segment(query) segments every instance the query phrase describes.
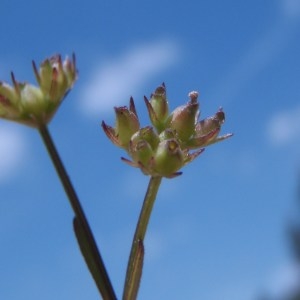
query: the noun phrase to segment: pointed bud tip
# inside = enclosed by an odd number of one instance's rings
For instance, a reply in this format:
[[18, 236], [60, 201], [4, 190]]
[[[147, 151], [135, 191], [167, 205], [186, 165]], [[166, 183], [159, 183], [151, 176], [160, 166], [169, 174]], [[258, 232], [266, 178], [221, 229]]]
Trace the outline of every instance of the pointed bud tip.
[[197, 101], [199, 94], [197, 91], [191, 91], [188, 95], [192, 103], [198, 102]]
[[117, 107], [114, 107], [115, 113], [117, 114], [121, 114], [125, 112], [126, 111], [128, 111], [128, 108], [125, 106], [121, 106]]
[[134, 100], [132, 96], [130, 97], [129, 106], [129, 110], [133, 113], [134, 113], [137, 118], [137, 112], [135, 106]]
[[162, 86], [157, 87], [154, 93], [156, 95], [164, 95], [166, 91], [165, 86], [162, 85]]
[[101, 123], [101, 127], [106, 127], [106, 124], [103, 120]]

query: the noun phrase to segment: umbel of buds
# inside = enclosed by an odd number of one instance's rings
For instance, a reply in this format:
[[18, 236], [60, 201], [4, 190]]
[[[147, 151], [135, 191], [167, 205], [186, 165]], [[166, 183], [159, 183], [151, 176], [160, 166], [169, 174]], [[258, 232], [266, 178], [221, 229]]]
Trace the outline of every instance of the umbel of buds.
[[60, 55], [56, 55], [43, 61], [38, 69], [35, 63], [33, 61], [33, 68], [38, 85], [38, 86], [26, 83], [16, 81], [14, 74], [11, 72], [12, 86], [0, 80], [0, 117], [6, 119], [22, 123], [37, 128], [48, 123], [64, 98], [73, 86], [77, 78], [77, 74], [74, 54], [71, 61], [68, 57], [63, 62]]
[[204, 147], [226, 139], [232, 136], [232, 134], [219, 135], [221, 127], [225, 120], [225, 114], [221, 108], [213, 116], [199, 121], [199, 112], [198, 93], [194, 91], [189, 93], [190, 100], [184, 105], [176, 108], [173, 112], [169, 113], [169, 106], [166, 94], [166, 89], [164, 83], [155, 90], [151, 96], [149, 101], [145, 96], [144, 99], [152, 126], [140, 127], [140, 123], [136, 111], [133, 99], [131, 97], [129, 107], [115, 107], [116, 119], [115, 127], [111, 127], [103, 121], [102, 126], [106, 135], [115, 145], [124, 149], [132, 160], [123, 157], [122, 160], [134, 167], [140, 168], [143, 173], [147, 175], [171, 178], [181, 174], [180, 169], [185, 165], [192, 161], [200, 154], [204, 151]]

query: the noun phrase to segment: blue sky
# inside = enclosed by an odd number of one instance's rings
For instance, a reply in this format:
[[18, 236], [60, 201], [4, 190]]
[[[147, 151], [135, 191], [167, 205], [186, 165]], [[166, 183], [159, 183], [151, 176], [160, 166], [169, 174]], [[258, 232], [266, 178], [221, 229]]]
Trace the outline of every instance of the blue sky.
[[[76, 54], [80, 78], [50, 124], [51, 132], [88, 216], [118, 296], [121, 294], [132, 236], [148, 180], [139, 170], [131, 168], [121, 162], [122, 151], [114, 147], [101, 130], [101, 120], [114, 124], [114, 106], [128, 104], [129, 97], [133, 96], [143, 125], [149, 125], [142, 95], [148, 96], [160, 83], [165, 82], [171, 109], [186, 102], [189, 91], [196, 90], [200, 92], [201, 117], [211, 116], [222, 105], [227, 117], [222, 133], [235, 132], [232, 139], [208, 148], [194, 163], [184, 168], [182, 177], [163, 180], [154, 209], [146, 239], [146, 257], [139, 299], [176, 299], [251, 300], [266, 292], [276, 296], [293, 286], [297, 273], [286, 235], [287, 226], [297, 213], [296, 191], [299, 179], [300, 149], [300, 0], [249, 0], [177, 1], [173, 3], [166, 1], [62, 1], [54, 0], [50, 2], [2, 0], [0, 63], [0, 79], [9, 82], [12, 69], [18, 81], [34, 81], [31, 65], [32, 58], [38, 63], [55, 52], [64, 55]], [[0, 120], [0, 299], [98, 299], [97, 291], [78, 250], [71, 226], [72, 212], [37, 132], [26, 127]]]

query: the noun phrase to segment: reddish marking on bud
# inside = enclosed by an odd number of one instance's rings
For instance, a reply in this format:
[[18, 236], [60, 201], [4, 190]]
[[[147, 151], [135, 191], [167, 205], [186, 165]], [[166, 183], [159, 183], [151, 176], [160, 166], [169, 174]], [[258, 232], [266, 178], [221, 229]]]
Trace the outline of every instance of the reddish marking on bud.
[[206, 135], [206, 143], [208, 143], [212, 141], [216, 138], [219, 133], [221, 129], [220, 127], [218, 128], [217, 128]]
[[47, 60], [50, 64], [51, 65], [56, 64], [57, 62], [57, 64], [61, 63], [61, 56], [58, 54], [56, 54], [52, 56], [48, 59]]
[[225, 121], [225, 114], [222, 109], [221, 107], [218, 112], [217, 112], [215, 116], [218, 120], [220, 124], [220, 125], [224, 123]]
[[124, 112], [128, 110], [126, 106], [123, 106], [119, 107], [114, 107], [115, 112], [120, 114], [124, 114]]
[[101, 125], [104, 131], [107, 136], [115, 145], [120, 146], [119, 143], [117, 136], [116, 136], [114, 128], [113, 128], [105, 123], [106, 122], [102, 121]]
[[52, 78], [53, 80], [57, 80], [59, 71], [58, 70], [56, 67], [53, 67], [52, 72]]
[[137, 114], [134, 101], [132, 96], [131, 98], [130, 96], [129, 109], [130, 111], [136, 115], [137, 118]]
[[63, 68], [62, 60], [61, 55], [58, 55], [58, 64], [61, 71]]
[[9, 99], [4, 96], [0, 94], [0, 103], [6, 106], [10, 106], [11, 104], [9, 100]]
[[39, 72], [36, 65], [35, 61], [32, 60], [32, 64], [34, 73], [37, 81], [39, 85], [41, 84], [41, 80]]
[[156, 94], [160, 95], [164, 95], [166, 91], [165, 90], [165, 86], [163, 85], [161, 86], [159, 86], [155, 91], [154, 96]]
[[156, 115], [153, 108], [150, 103], [147, 97], [145, 95], [144, 97], [144, 101], [148, 110], [150, 115], [156, 117]]
[[193, 160], [197, 158], [200, 154], [204, 152], [205, 148], [202, 148], [192, 153], [187, 152], [185, 155], [186, 155], [185, 160], [185, 164], [192, 162]]
[[179, 171], [180, 172], [176, 172], [172, 174], [169, 176], [166, 177], [171, 179], [179, 176], [182, 175], [183, 172]]
[[55, 93], [57, 89], [57, 87], [58, 83], [57, 85], [58, 72], [57, 68], [54, 67], [52, 70], [52, 77], [51, 84], [50, 88], [49, 93], [51, 99], [55, 97]]
[[74, 52], [72, 54], [72, 59], [73, 71], [77, 72], [76, 71], [76, 62], [77, 64], [76, 60], [76, 56]]
[[133, 167], [139, 167], [139, 165], [132, 161], [126, 158], [122, 157], [121, 156], [121, 160], [127, 164]]
[[15, 90], [18, 95], [19, 97], [21, 93], [20, 90], [18, 82], [16, 80], [13, 72], [11, 72], [11, 77], [13, 85]]

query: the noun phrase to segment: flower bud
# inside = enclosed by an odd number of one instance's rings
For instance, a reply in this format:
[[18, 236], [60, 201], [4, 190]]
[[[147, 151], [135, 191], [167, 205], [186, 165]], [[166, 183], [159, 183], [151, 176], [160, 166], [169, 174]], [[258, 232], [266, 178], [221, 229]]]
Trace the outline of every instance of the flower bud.
[[116, 145], [127, 150], [132, 136], [135, 133], [139, 130], [139, 121], [135, 111], [133, 100], [131, 98], [130, 102], [130, 106], [129, 110], [126, 106], [120, 107], [115, 107], [116, 121], [115, 128], [109, 127], [111, 126], [106, 125], [103, 120], [102, 125], [104, 131], [110, 140]]
[[204, 147], [228, 138], [232, 136], [232, 134], [228, 134], [220, 137], [218, 137], [218, 135], [221, 129], [221, 127], [225, 120], [225, 115], [221, 108], [214, 116], [213, 116], [200, 121], [196, 124], [195, 129], [195, 133], [192, 138], [188, 141], [187, 146], [191, 148], [195, 148]]
[[[139, 140], [137, 143], [130, 145], [130, 153], [132, 158], [135, 165], [141, 167], [146, 170], [148, 169], [150, 163], [151, 164], [150, 160], [153, 158], [154, 153], [152, 148], [148, 142], [144, 140]], [[148, 171], [147, 174], [149, 174]]]
[[139, 129], [139, 123], [138, 119], [135, 114], [134, 114], [126, 107], [117, 107], [115, 108], [116, 118], [116, 123], [115, 128], [117, 136], [118, 134], [118, 139], [120, 143], [121, 147], [127, 147], [132, 135]]
[[149, 163], [150, 159], [153, 157], [154, 151], [157, 147], [159, 143], [159, 139], [156, 133], [154, 132], [152, 127], [148, 126], [144, 128], [142, 128], [134, 134], [131, 138], [129, 146], [129, 154], [132, 158], [135, 163], [140, 164], [141, 164], [146, 168]]
[[168, 139], [172, 139], [177, 137], [177, 135], [176, 131], [170, 128], [167, 128], [167, 129], [161, 132], [159, 136], [160, 141], [166, 140]]
[[75, 56], [73, 55], [72, 61], [67, 58], [63, 63], [60, 55], [55, 55], [50, 58], [45, 60], [40, 66], [39, 71], [33, 61], [33, 66], [36, 78], [38, 82], [40, 87], [44, 94], [49, 96], [49, 97], [53, 102], [57, 102], [64, 98], [65, 94], [71, 89], [76, 79], [77, 75], [75, 64]]
[[168, 139], [170, 140], [165, 140], [159, 143], [158, 147], [154, 156], [153, 167], [154, 172], [159, 176], [169, 177], [170, 178], [180, 174], [176, 173], [184, 164], [184, 155], [182, 151], [178, 142], [174, 139]]
[[169, 119], [168, 124], [172, 129], [176, 130], [179, 139], [182, 143], [186, 143], [194, 132], [195, 131], [195, 127], [199, 113], [199, 104], [197, 100], [198, 94], [197, 92], [191, 92], [189, 95], [191, 99], [186, 105], [178, 107], [174, 110]]
[[151, 147], [152, 149], [156, 149], [160, 141], [159, 136], [156, 134], [151, 126], [147, 126], [138, 130], [135, 134], [133, 134], [130, 141], [133, 145], [142, 140], [146, 141]]
[[223, 109], [219, 109], [219, 111], [213, 116], [200, 121], [196, 124], [195, 130], [197, 135], [201, 136], [202, 135], [208, 134], [209, 132], [213, 131], [218, 128], [220, 128], [225, 121], [225, 113], [221, 110]]
[[164, 129], [164, 125], [169, 113], [169, 109], [168, 102], [166, 96], [166, 91], [164, 83], [163, 85], [159, 86], [151, 96], [150, 101], [145, 97], [144, 98], [148, 111], [150, 119], [153, 125], [157, 130], [159, 132], [160, 132]]

